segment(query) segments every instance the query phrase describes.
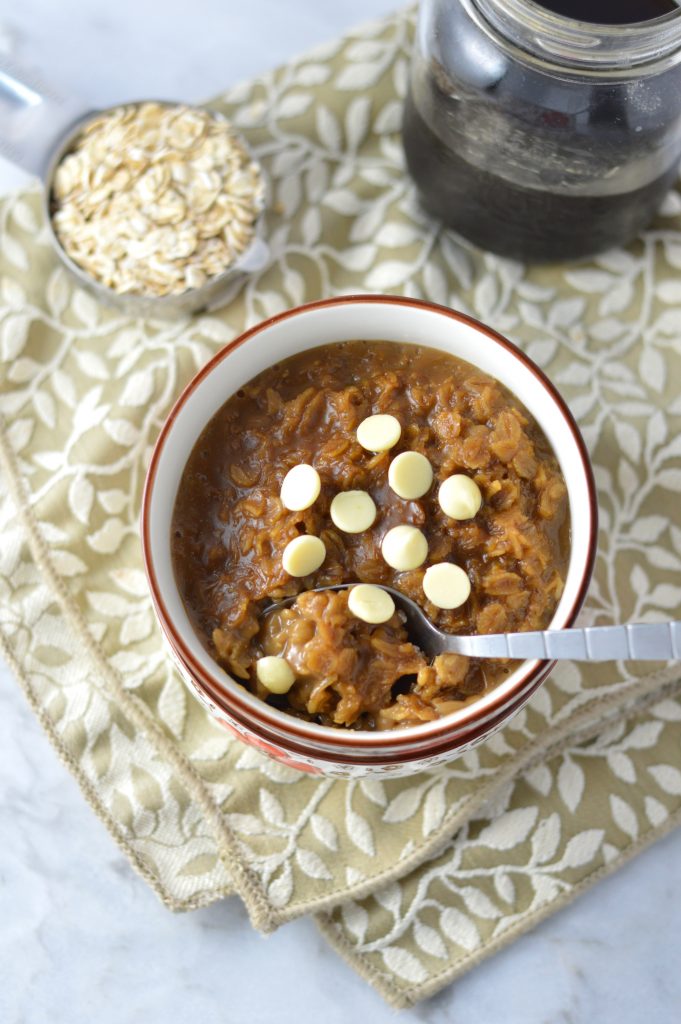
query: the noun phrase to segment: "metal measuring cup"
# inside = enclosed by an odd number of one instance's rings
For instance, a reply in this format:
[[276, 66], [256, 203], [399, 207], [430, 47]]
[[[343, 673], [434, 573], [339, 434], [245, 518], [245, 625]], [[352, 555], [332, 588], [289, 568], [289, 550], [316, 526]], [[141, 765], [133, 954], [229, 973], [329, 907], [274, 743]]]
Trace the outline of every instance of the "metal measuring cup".
[[[42, 205], [50, 241], [59, 260], [80, 285], [102, 301], [131, 315], [167, 319], [216, 308], [229, 302], [236, 294], [248, 275], [263, 269], [269, 261], [269, 248], [264, 238], [264, 200], [255, 224], [254, 237], [248, 249], [222, 272], [209, 278], [201, 287], [187, 289], [178, 295], [152, 296], [130, 293], [120, 294], [98, 281], [71, 259], [62, 246], [54, 230], [52, 220], [52, 187], [55, 172], [63, 157], [73, 148], [85, 125], [95, 117], [114, 111], [117, 107], [91, 110], [77, 100], [63, 98], [48, 86], [37, 73], [22, 68], [13, 61], [3, 58], [0, 62], [0, 154], [22, 169], [40, 178], [43, 185]], [[167, 101], [152, 101], [170, 107], [178, 104]], [[141, 100], [121, 105], [133, 106], [150, 101]], [[251, 158], [257, 163], [244, 141], [239, 139]], [[210, 110], [212, 115], [221, 118], [220, 112]]]

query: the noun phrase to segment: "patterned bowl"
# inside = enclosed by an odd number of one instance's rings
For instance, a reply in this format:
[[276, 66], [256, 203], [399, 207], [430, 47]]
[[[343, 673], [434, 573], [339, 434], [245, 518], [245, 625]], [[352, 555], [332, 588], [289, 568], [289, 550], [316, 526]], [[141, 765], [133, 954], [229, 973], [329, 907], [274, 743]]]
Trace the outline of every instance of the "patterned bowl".
[[227, 730], [284, 763], [312, 773], [348, 777], [376, 774], [394, 776], [411, 774], [455, 758], [494, 733], [512, 715], [521, 708], [549, 674], [554, 663], [527, 660], [494, 689], [469, 706], [438, 720], [398, 730], [375, 733], [334, 729], [296, 719], [259, 700], [228, 675], [212, 658], [194, 631], [176, 586], [171, 560], [170, 533], [175, 496], [185, 464], [202, 429], [231, 394], [273, 362], [319, 345], [356, 338], [416, 343], [440, 349], [475, 364], [504, 383], [533, 414], [552, 445], [567, 484], [571, 519], [571, 549], [565, 589], [551, 623], [552, 629], [572, 626], [584, 600], [595, 558], [597, 525], [595, 489], [587, 451], [567, 406], [541, 371], [516, 347], [488, 327], [451, 309], [397, 296], [361, 295], [324, 300], [292, 309], [251, 328], [214, 356], [186, 387], [166, 419], [153, 452], [145, 484], [141, 522], [144, 561], [156, 613], [170, 651], [189, 688]]

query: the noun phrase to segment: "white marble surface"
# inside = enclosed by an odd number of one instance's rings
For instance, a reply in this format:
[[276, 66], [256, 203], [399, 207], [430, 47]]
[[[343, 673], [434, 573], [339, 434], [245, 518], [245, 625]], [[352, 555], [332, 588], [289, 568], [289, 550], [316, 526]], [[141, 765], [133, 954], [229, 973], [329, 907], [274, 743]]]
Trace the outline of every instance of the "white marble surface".
[[[53, 753], [9, 672], [0, 664], [0, 1024], [181, 1024], [194, 1018], [204, 1024], [343, 1022], [351, 1019], [379, 1024], [396, 1019], [378, 996], [327, 948], [310, 921], [295, 922], [266, 939], [254, 934], [235, 899], [185, 916], [171, 916], [133, 873]], [[393, 0], [165, 0], [164, 4], [139, 1], [24, 0], [0, 7], [0, 53], [9, 46], [65, 92], [99, 104], [147, 95], [200, 99], [245, 76], [255, 74], [365, 18], [389, 11]], [[399, 1016], [406, 1021], [482, 1024], [676, 1024], [681, 1017], [681, 832], [666, 839], [567, 909], [431, 1001]], [[0, 192], [20, 179], [0, 165]]]

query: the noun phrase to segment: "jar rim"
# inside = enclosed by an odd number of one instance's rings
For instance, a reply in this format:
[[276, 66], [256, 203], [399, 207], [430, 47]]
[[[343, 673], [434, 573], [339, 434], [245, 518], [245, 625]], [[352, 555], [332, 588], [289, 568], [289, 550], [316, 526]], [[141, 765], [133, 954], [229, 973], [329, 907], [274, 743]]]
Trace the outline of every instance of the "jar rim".
[[612, 25], [576, 20], [543, 7], [538, 0], [461, 0], [463, 5], [481, 14], [486, 23], [510, 42], [536, 58], [569, 67], [595, 71], [607, 71], [667, 61], [681, 60], [681, 6], [660, 16], [646, 21]]

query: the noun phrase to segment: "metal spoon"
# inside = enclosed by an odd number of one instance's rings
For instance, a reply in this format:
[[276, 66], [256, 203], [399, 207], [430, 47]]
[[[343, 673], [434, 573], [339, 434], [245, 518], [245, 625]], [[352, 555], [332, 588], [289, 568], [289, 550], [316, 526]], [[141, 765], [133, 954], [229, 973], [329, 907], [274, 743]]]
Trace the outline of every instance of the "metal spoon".
[[[681, 658], [681, 621], [650, 624], [636, 624], [478, 635], [451, 635], [438, 629], [415, 602], [391, 587], [382, 586], [392, 597], [398, 609], [405, 613], [409, 639], [429, 657], [444, 653], [454, 653], [479, 658], [498, 658], [583, 661], [642, 660], [663, 661]], [[297, 595], [267, 607], [263, 613], [268, 615], [291, 605], [297, 600]], [[347, 589], [355, 585], [351, 583], [316, 588], [310, 593]]]

